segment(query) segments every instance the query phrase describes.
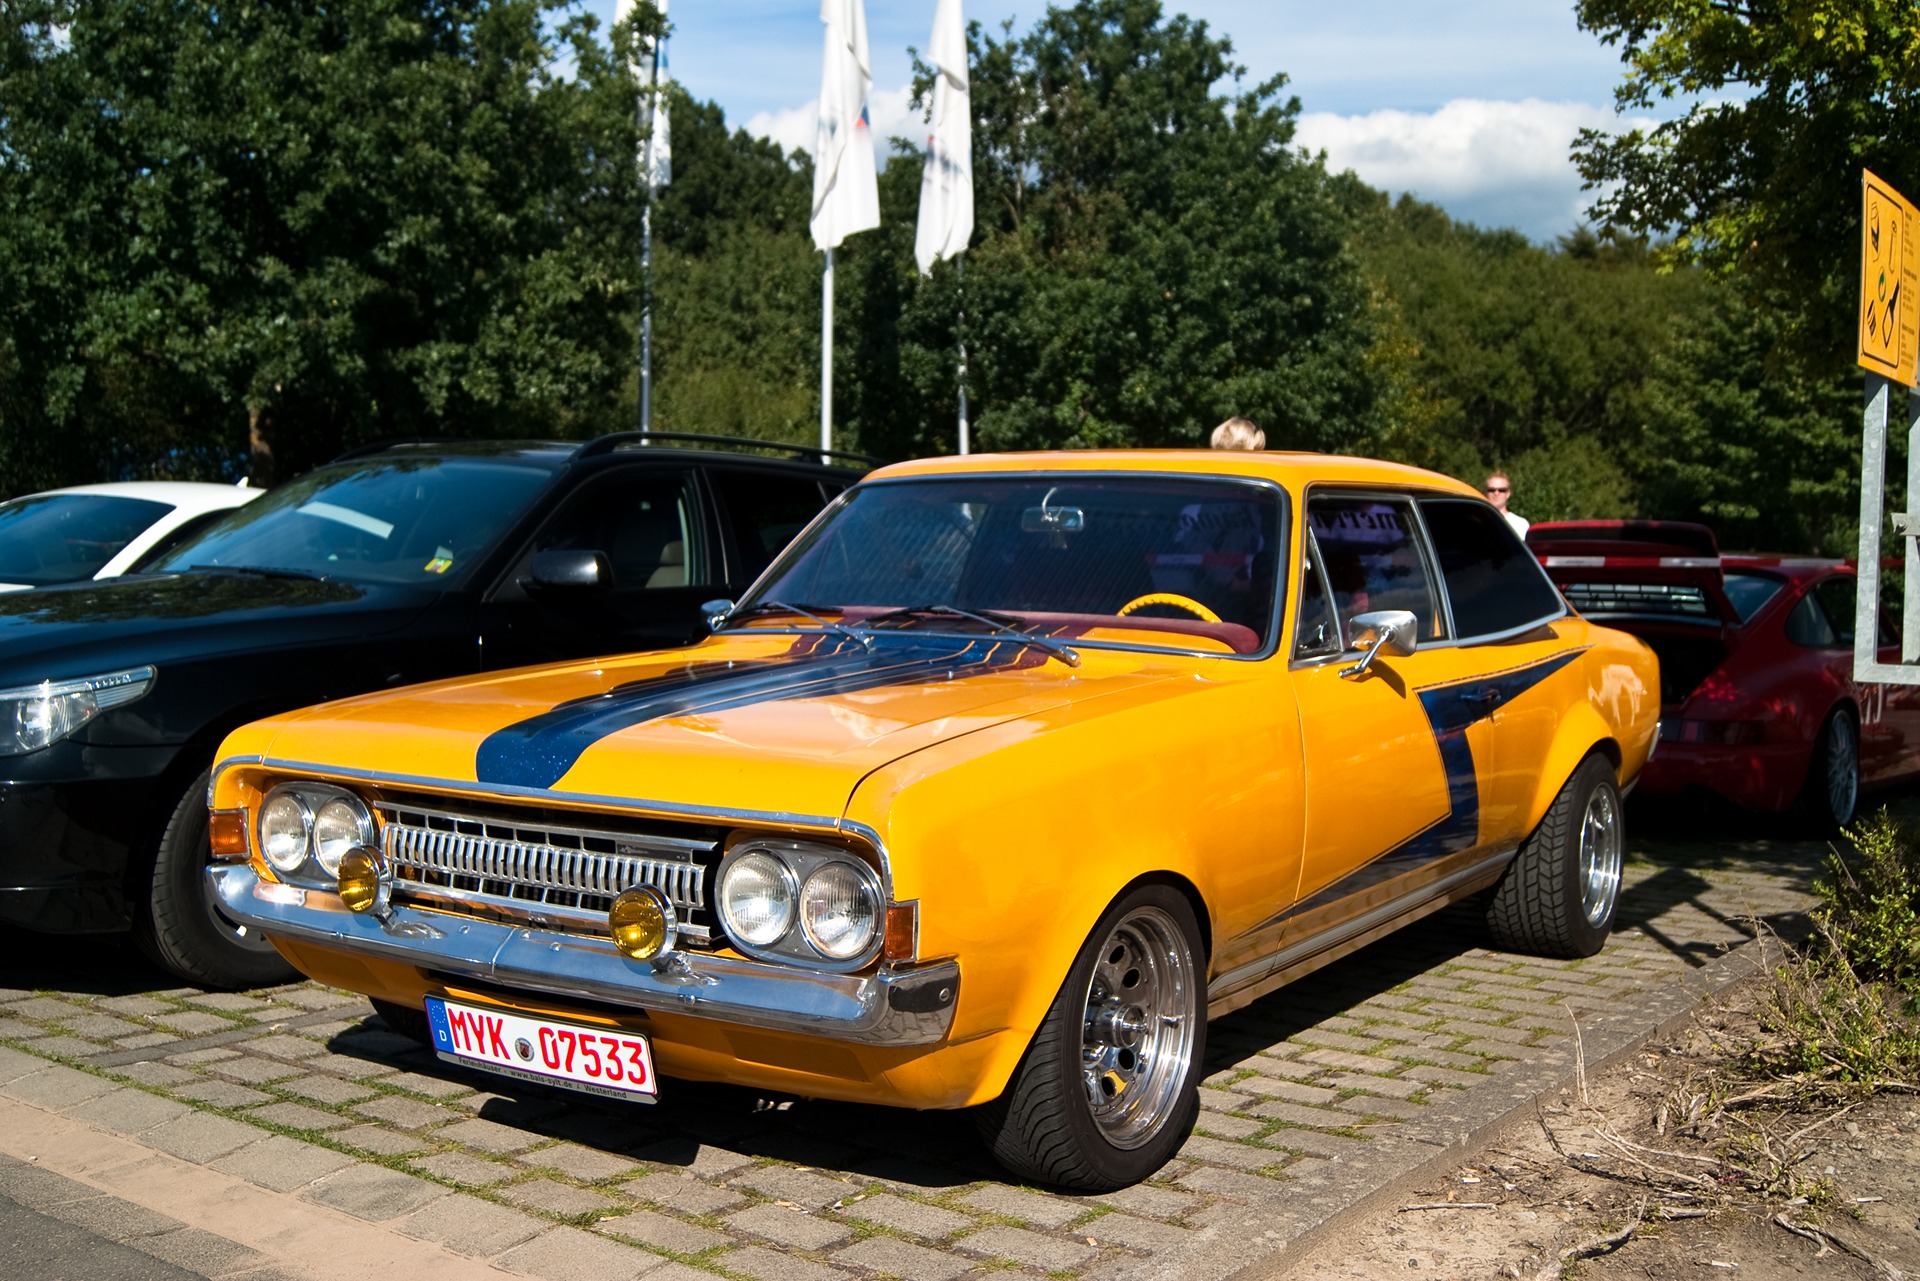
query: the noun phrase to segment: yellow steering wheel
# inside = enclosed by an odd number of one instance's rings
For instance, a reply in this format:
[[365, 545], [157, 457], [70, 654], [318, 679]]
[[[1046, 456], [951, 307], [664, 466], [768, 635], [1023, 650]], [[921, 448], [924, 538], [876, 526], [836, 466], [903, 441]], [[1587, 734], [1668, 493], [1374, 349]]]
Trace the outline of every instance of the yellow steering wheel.
[[1127, 616], [1142, 608], [1152, 605], [1166, 605], [1191, 612], [1203, 621], [1210, 623], [1221, 623], [1219, 616], [1203, 604], [1186, 596], [1173, 593], [1150, 593], [1131, 600], [1118, 611], [1119, 616]]

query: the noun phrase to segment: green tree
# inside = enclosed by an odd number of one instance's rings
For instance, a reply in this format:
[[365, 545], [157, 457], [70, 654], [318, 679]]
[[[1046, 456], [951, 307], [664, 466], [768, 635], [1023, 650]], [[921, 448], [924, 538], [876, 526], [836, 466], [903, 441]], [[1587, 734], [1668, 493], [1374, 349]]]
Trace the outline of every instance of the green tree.
[[[554, 0], [360, 0], [344, 5], [219, 4], [209, 0], [13, 0], [0, 44], [0, 307], [7, 319], [0, 345], [0, 446], [10, 488], [94, 476], [111, 456], [121, 470], [194, 470], [194, 460], [252, 448], [255, 473], [288, 473], [359, 441], [393, 435], [583, 432], [604, 426], [629, 374], [634, 284], [636, 87], [623, 55], [635, 32], [617, 32], [616, 50], [594, 39], [593, 24]], [[562, 47], [574, 70], [555, 72]]]
[[1615, 96], [1621, 109], [1645, 109], [1678, 96], [1697, 100], [1680, 118], [1644, 130], [1582, 132], [1574, 157], [1590, 184], [1615, 185], [1600, 197], [1595, 212], [1610, 225], [1641, 232], [1675, 234], [1673, 253], [1741, 278], [1767, 306], [1789, 319], [1779, 336], [1802, 361], [1827, 369], [1851, 362], [1857, 289], [1862, 167], [1872, 169], [1910, 195], [1920, 195], [1920, 9], [1909, 0], [1789, 0], [1704, 3], [1699, 0], [1578, 0], [1580, 25], [1621, 48], [1627, 73]]

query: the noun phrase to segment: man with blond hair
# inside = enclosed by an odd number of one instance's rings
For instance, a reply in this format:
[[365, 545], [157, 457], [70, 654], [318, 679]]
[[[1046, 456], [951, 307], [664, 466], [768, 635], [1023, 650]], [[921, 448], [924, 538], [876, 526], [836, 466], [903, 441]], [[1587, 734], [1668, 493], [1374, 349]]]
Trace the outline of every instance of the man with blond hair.
[[1484, 484], [1484, 493], [1488, 500], [1503, 516], [1519, 536], [1524, 538], [1530, 525], [1530, 521], [1508, 510], [1511, 494], [1511, 481], [1504, 472], [1496, 471], [1488, 476]]
[[1226, 420], [1214, 429], [1211, 438], [1211, 448], [1218, 450], [1236, 450], [1259, 451], [1265, 449], [1265, 434], [1258, 426], [1246, 418], [1235, 416]]

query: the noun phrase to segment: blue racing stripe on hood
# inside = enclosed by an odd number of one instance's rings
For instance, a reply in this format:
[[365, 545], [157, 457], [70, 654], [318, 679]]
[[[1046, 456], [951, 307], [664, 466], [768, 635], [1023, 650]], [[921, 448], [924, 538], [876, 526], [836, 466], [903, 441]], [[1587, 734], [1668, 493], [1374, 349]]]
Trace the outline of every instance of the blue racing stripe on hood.
[[490, 734], [476, 750], [475, 772], [480, 783], [551, 789], [596, 742], [649, 721], [692, 714], [722, 711], [764, 702], [827, 696], [951, 678], [960, 673], [1033, 663], [1026, 646], [987, 639], [971, 641], [884, 637], [869, 648], [837, 638], [811, 638], [793, 653], [764, 661], [692, 663], [674, 672], [571, 701]]

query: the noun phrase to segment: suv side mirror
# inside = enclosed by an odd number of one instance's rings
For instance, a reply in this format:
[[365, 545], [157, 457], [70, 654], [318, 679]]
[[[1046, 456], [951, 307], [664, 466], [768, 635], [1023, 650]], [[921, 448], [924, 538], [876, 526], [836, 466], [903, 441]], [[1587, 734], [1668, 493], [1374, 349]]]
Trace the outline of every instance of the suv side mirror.
[[574, 590], [607, 588], [613, 585], [614, 577], [608, 557], [603, 551], [550, 549], [536, 553], [529, 566], [529, 585], [540, 588]]
[[1401, 610], [1383, 610], [1356, 615], [1349, 622], [1353, 648], [1364, 648], [1366, 653], [1357, 665], [1341, 669], [1339, 675], [1353, 680], [1365, 674], [1374, 660], [1383, 650], [1389, 654], [1404, 657], [1414, 653], [1417, 646], [1418, 620], [1412, 612]]

